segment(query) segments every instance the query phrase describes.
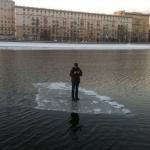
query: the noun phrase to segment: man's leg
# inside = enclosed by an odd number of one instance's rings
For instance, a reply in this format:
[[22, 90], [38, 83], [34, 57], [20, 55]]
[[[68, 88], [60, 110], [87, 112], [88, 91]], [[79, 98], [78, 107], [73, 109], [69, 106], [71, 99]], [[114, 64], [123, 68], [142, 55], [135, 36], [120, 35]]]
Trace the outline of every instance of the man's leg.
[[72, 82], [72, 100], [76, 99], [75, 98], [74, 96], [75, 90], [75, 84], [76, 83]]
[[75, 94], [76, 98], [75, 96], [76, 100], [79, 100], [78, 93], [79, 86], [79, 82], [76, 82], [75, 86], [76, 92]]

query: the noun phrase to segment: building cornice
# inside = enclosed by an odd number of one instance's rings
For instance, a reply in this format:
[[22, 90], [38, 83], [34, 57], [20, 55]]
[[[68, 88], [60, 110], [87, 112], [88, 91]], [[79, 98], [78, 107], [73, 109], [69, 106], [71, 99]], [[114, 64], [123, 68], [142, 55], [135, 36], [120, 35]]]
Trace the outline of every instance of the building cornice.
[[122, 16], [110, 14], [104, 14], [98, 13], [84, 12], [78, 11], [66, 10], [56, 9], [42, 8], [37, 7], [23, 6], [15, 6], [15, 8], [19, 8], [32, 9], [44, 10], [55, 11], [59, 12], [72, 13], [83, 14], [96, 15], [107, 16], [114, 17], [125, 18], [132, 19], [132, 17]]

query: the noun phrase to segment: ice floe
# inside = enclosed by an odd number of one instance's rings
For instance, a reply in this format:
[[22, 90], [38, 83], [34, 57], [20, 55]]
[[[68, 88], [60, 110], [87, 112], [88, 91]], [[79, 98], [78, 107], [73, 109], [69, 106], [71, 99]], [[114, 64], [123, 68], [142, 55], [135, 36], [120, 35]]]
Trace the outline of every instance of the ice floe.
[[97, 93], [97, 92], [90, 90], [84, 89], [86, 88], [81, 87], [79, 91], [80, 96], [80, 100], [76, 102], [71, 100], [71, 87], [69, 84], [61, 82], [51, 83], [46, 82], [42, 83], [35, 83], [33, 84], [36, 89], [37, 87], [38, 92], [36, 96], [36, 100], [37, 104], [36, 109], [51, 110], [62, 111], [71, 112], [82, 113], [101, 114], [101, 113], [108, 114], [128, 114], [132, 112], [124, 106], [125, 105], [119, 103], [108, 96], [102, 96]]

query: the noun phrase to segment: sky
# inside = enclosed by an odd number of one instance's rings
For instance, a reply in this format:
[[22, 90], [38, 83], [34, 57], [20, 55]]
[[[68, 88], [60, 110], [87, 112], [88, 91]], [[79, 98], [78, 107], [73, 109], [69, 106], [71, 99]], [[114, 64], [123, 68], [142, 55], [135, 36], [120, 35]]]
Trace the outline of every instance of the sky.
[[111, 14], [115, 11], [120, 10], [133, 11], [137, 11], [146, 13], [150, 13], [150, 0], [14, 0], [16, 3], [16, 5], [29, 6], [34, 7], [38, 7], [54, 9], [60, 9], [67, 10], [80, 11], [89, 12], [102, 13]]

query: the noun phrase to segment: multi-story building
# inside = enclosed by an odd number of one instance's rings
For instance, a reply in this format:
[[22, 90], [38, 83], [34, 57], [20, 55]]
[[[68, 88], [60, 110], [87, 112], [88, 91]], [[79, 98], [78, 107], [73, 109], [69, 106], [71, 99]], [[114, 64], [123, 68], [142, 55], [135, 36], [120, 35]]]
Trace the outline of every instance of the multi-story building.
[[77, 12], [60, 10], [47, 9], [28, 7], [16, 6], [16, 38], [19, 40], [46, 40], [55, 41], [90, 42], [106, 42], [104, 41], [111, 42], [115, 41], [118, 42], [126, 42], [131, 41], [132, 22], [132, 18], [124, 16], [109, 15], [92, 13]]
[[9, 39], [8, 40], [16, 38], [15, 37], [15, 3], [11, 0], [0, 0], [0, 40], [5, 40]]
[[19, 6], [15, 6], [14, 0], [0, 0], [0, 40], [4, 39], [4, 40], [8, 39], [27, 40], [42, 40], [66, 42], [147, 42], [149, 39], [149, 15], [144, 14], [140, 13], [131, 13], [123, 11], [119, 11], [114, 13], [114, 15], [110, 15], [93, 13], [80, 12], [59, 10], [40, 8], [29, 7]]
[[131, 17], [132, 19], [132, 42], [148, 42], [149, 36], [149, 16], [150, 15], [136, 12], [128, 12], [122, 11], [118, 11], [113, 13], [118, 16], [128, 17]]

